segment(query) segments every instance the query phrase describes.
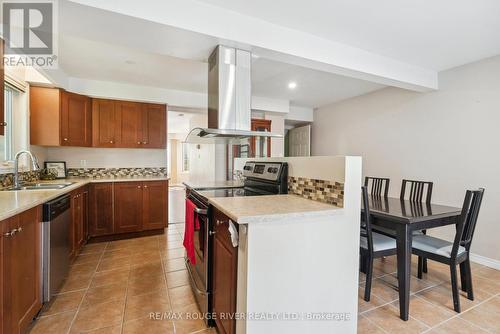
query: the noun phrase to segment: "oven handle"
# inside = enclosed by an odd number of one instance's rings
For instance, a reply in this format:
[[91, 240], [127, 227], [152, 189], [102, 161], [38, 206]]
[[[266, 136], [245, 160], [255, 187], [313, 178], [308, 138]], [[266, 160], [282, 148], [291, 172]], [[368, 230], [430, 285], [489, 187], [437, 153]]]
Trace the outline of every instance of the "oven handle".
[[195, 289], [200, 295], [206, 296], [209, 294], [205, 291], [203, 291], [198, 288], [196, 281], [193, 277], [192, 273], [191, 272], [190, 265], [187, 258], [184, 258], [186, 267], [189, 274], [190, 278], [193, 283], [193, 285]]
[[198, 214], [207, 216], [206, 215], [208, 214], [208, 210], [207, 209], [203, 209], [197, 208], [195, 206], [194, 211]]

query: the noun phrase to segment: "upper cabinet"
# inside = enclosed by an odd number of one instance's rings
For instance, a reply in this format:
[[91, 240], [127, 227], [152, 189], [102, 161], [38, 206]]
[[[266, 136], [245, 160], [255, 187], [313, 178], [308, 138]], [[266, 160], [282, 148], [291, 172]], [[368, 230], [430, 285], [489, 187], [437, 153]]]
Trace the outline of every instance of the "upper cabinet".
[[165, 148], [167, 133], [166, 105], [102, 99], [93, 99], [93, 147], [142, 148]]
[[167, 132], [167, 126], [166, 105], [104, 99], [94, 99], [81, 95], [67, 92], [58, 88], [30, 87], [31, 135], [31, 144], [46, 146], [89, 146], [105, 148], [166, 148]]
[[91, 101], [89, 97], [64, 91], [63, 89], [31, 86], [30, 89], [30, 132], [31, 144], [35, 145], [52, 146], [84, 146], [88, 147], [92, 145], [91, 106]]

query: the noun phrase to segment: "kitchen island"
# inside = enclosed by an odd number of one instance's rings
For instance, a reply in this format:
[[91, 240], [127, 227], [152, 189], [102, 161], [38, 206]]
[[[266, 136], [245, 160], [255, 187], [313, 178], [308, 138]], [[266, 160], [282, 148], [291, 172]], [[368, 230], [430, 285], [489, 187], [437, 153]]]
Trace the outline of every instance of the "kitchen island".
[[[361, 162], [357, 157], [331, 157], [341, 168], [344, 177], [340, 179], [337, 172], [335, 178], [343, 184], [343, 200], [340, 206], [323, 203], [292, 194], [264, 196], [230, 197], [209, 197], [214, 224], [213, 297], [213, 310], [219, 331], [229, 333], [356, 333], [357, 313]], [[288, 159], [292, 178], [301, 172], [300, 161], [295, 164]]]

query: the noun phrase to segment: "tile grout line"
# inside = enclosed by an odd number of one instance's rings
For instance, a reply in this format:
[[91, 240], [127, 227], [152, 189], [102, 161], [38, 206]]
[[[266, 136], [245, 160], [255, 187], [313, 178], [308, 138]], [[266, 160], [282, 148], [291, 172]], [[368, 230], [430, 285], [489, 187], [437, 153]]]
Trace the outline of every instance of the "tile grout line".
[[86, 297], [91, 284], [93, 279], [95, 276], [98, 267], [101, 262], [104, 255], [105, 250], [108, 246], [109, 242], [108, 244], [107, 242], [102, 252], [96, 267], [93, 272], [91, 276], [91, 278], [83, 296], [82, 295], [82, 300], [81, 300], [70, 324], [66, 333], [69, 334], [74, 323], [80, 311], [82, 305]]
[[128, 290], [130, 278], [131, 273], [131, 269], [129, 268], [127, 280], [127, 283], [125, 291], [125, 299], [123, 307], [122, 318], [122, 320], [120, 324], [120, 333], [123, 333], [124, 325], [125, 313], [127, 304], [128, 296]]
[[362, 317], [367, 320], [367, 321], [378, 329], [382, 331], [383, 333], [388, 334], [390, 334], [381, 327], [370, 319], [364, 315], [359, 315]]
[[[498, 294], [490, 297], [486, 299], [474, 306], [463, 312], [454, 314], [453, 316], [437, 324], [429, 329], [428, 331], [442, 325], [447, 322], [451, 320], [457, 318], [461, 318], [459, 319], [464, 320], [478, 328], [482, 330], [484, 330], [484, 329], [460, 317], [460, 315], [461, 315], [469, 311], [498, 296], [500, 296], [500, 294]], [[434, 305], [438, 305], [437, 304], [431, 301], [426, 299], [425, 297], [420, 297], [423, 298], [430, 303]]]

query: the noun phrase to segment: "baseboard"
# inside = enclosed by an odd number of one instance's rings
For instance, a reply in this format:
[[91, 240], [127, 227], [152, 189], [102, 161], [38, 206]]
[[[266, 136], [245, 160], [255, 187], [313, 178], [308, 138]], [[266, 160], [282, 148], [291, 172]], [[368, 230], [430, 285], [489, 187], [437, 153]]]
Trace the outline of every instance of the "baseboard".
[[470, 253], [470, 260], [473, 262], [492, 268], [498, 270], [500, 270], [500, 260], [497, 260], [486, 257], [476, 254]]

